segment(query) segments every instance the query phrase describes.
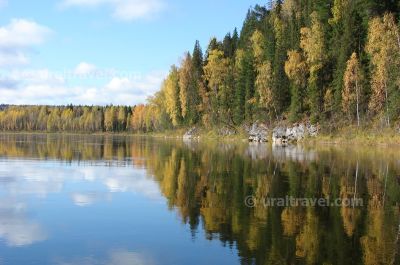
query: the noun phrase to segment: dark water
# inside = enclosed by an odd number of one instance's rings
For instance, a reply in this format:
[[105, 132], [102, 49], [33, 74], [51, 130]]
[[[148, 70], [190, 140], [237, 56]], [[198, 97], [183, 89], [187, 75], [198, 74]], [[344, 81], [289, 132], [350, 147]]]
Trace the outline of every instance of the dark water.
[[[360, 148], [327, 146], [316, 148], [295, 147], [281, 148], [262, 145], [183, 142], [177, 140], [92, 136], [22, 135], [0, 135], [0, 264], [89, 264], [113, 265], [200, 264], [321, 264], [325, 265], [342, 264], [400, 264], [399, 253], [400, 152], [395, 148]], [[330, 206], [304, 204], [304, 200], [323, 199]], [[294, 199], [296, 204], [287, 202]]]

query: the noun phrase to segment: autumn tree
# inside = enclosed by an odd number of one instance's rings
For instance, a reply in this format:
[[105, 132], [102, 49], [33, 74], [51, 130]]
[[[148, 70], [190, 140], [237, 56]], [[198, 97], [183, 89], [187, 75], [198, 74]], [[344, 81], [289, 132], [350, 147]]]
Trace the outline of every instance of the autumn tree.
[[255, 84], [257, 92], [259, 96], [259, 100], [261, 105], [265, 107], [268, 111], [270, 114], [273, 110], [273, 112], [276, 118], [277, 118], [277, 112], [274, 99], [273, 88], [273, 76], [271, 64], [270, 62], [264, 62], [258, 69], [258, 73]]
[[174, 126], [180, 125], [182, 118], [182, 113], [180, 97], [179, 76], [179, 69], [174, 65], [171, 69], [169, 74], [167, 78], [164, 82], [164, 86], [166, 105], [166, 110], [170, 117]]
[[112, 107], [107, 107], [105, 111], [104, 118], [104, 123], [105, 129], [107, 132], [111, 132], [114, 131], [116, 122], [116, 111], [114, 106], [110, 106]]
[[378, 17], [372, 19], [369, 25], [368, 40], [366, 50], [371, 55], [372, 75], [371, 80], [372, 96], [369, 105], [369, 110], [375, 113], [385, 112], [387, 126], [390, 126], [390, 114], [397, 114], [399, 111], [398, 101], [399, 93], [399, 87], [400, 47], [400, 43], [399, 30], [394, 18], [393, 14], [386, 13], [383, 18]]
[[125, 107], [121, 106], [118, 109], [117, 117], [118, 129], [120, 131], [124, 131], [126, 127], [126, 111]]
[[301, 29], [301, 38], [300, 45], [304, 52], [305, 53], [306, 61], [309, 67], [308, 90], [308, 97], [309, 105], [311, 113], [312, 120], [317, 120], [321, 109], [322, 98], [324, 94], [321, 87], [320, 82], [320, 77], [319, 75], [324, 64], [327, 58], [325, 51], [325, 39], [323, 27], [322, 23], [320, 21], [317, 13], [313, 12], [311, 15], [311, 27], [306, 27]]
[[211, 51], [208, 57], [207, 64], [204, 68], [204, 77], [208, 84], [210, 95], [211, 106], [214, 111], [211, 114], [211, 119], [215, 124], [219, 119], [219, 118], [226, 115], [229, 109], [230, 100], [231, 92], [231, 87], [229, 86], [228, 79], [230, 72], [230, 63], [228, 58], [224, 58], [224, 52], [216, 49]]
[[289, 79], [291, 83], [291, 103], [290, 108], [291, 120], [294, 121], [298, 119], [300, 114], [303, 110], [303, 105], [304, 91], [306, 86], [307, 80], [307, 75], [308, 69], [307, 64], [303, 57], [301, 53], [297, 51], [292, 50], [288, 52], [288, 58], [285, 64], [285, 72]]
[[254, 57], [255, 63], [256, 63], [256, 67], [260, 66], [264, 61], [265, 57], [266, 47], [265, 42], [266, 40], [262, 33], [258, 30], [255, 30], [250, 40], [252, 45], [251, 45]]
[[354, 114], [354, 109], [353, 107], [355, 104], [356, 108], [357, 125], [360, 126], [360, 111], [361, 89], [363, 80], [363, 76], [358, 59], [356, 53], [353, 53], [350, 59], [348, 60], [346, 70], [344, 76], [344, 88], [342, 94], [342, 103], [343, 111], [351, 116]]

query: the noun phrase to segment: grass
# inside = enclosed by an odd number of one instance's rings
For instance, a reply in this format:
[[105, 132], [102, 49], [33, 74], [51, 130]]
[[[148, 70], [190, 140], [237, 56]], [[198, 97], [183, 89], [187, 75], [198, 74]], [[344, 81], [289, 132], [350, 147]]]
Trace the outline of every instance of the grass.
[[349, 126], [338, 129], [335, 133], [326, 133], [322, 132], [319, 136], [314, 139], [308, 139], [307, 142], [321, 143], [340, 144], [346, 144], [369, 145], [400, 145], [400, 133], [393, 129], [388, 128], [384, 129], [364, 128], [360, 128], [352, 126]]
[[[362, 128], [359, 128], [355, 126], [348, 126], [335, 130], [335, 132], [330, 132], [323, 128], [319, 136], [314, 138], [306, 138], [303, 142], [310, 145], [321, 144], [345, 144], [368, 145], [400, 145], [400, 132], [393, 129], [375, 129], [366, 127]], [[182, 128], [180, 129], [170, 130], [162, 132], [135, 134], [127, 132], [116, 133], [98, 132], [94, 133], [80, 132], [0, 132], [6, 134], [42, 134], [79, 135], [120, 136], [146, 136], [158, 138], [182, 138], [188, 128]], [[217, 128], [211, 129], [199, 128], [198, 135], [204, 141], [215, 141], [215, 140], [227, 142], [242, 142], [247, 141], [248, 137], [247, 132], [241, 131], [234, 135], [224, 136], [219, 135]]]

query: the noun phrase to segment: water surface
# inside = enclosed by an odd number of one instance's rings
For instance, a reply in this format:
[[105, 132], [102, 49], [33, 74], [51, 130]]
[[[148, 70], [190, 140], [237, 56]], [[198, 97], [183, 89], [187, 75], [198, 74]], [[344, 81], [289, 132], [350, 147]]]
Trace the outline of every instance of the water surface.
[[[192, 142], [134, 137], [100, 136], [2, 134], [0, 138], [0, 264], [112, 264], [120, 265], [175, 264], [365, 264], [399, 264], [399, 250], [400, 152], [393, 148], [363, 148], [326, 146], [317, 148], [295, 147], [284, 148], [243, 143]], [[269, 205], [265, 203], [268, 198], [321, 198], [332, 202], [338, 199], [344, 201], [357, 199], [362, 205], [297, 206], [289, 205]]]

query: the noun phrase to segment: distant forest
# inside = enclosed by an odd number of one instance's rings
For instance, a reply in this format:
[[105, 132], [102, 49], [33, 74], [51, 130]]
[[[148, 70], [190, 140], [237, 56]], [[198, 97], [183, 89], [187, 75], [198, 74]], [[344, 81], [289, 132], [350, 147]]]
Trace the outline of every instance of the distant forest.
[[221, 40], [212, 37], [204, 53], [196, 40], [193, 52], [186, 52], [178, 66], [172, 66], [159, 91], [144, 104], [131, 107], [119, 106], [0, 106], [0, 130], [53, 131], [120, 131], [147, 132], [194, 126], [209, 128], [221, 126], [239, 127], [257, 120], [270, 123], [279, 122], [296, 122], [308, 120], [314, 123], [333, 124], [337, 127], [349, 125], [359, 126], [392, 127], [399, 125], [400, 103], [400, 31], [399, 26], [400, 0], [278, 0], [264, 6], [257, 5], [249, 10], [240, 32], [236, 28]]

